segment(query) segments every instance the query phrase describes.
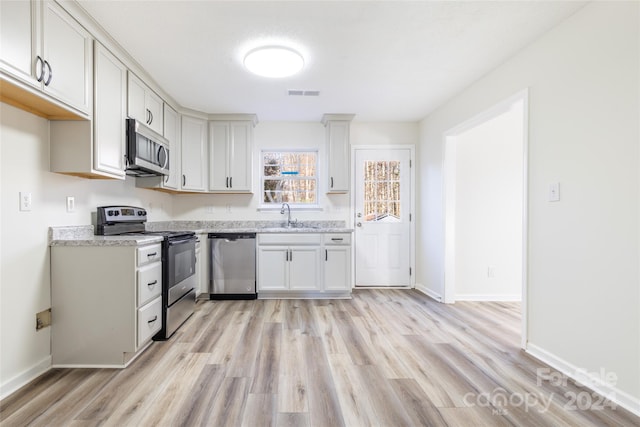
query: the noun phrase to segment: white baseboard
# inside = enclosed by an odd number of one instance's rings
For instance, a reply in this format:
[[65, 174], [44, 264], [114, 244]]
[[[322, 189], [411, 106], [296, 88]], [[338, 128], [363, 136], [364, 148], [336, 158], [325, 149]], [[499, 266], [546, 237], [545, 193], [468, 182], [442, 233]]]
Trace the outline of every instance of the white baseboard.
[[27, 370], [21, 373], [4, 383], [0, 384], [0, 400], [4, 399], [16, 391], [36, 378], [50, 370], [52, 366], [52, 359], [50, 355], [40, 362]]
[[609, 399], [613, 402], [640, 417], [640, 399], [637, 398], [619, 389], [603, 380], [600, 375], [591, 374], [576, 366], [529, 342], [525, 351], [532, 356], [547, 364], [569, 378], [580, 383], [585, 387]]
[[416, 284], [414, 289], [424, 294], [437, 301], [438, 302], [442, 302], [443, 300], [442, 296], [435, 292], [430, 289], [427, 288], [420, 284]]
[[513, 302], [518, 302], [522, 301], [521, 295], [503, 295], [501, 294], [497, 295], [475, 294], [465, 294], [461, 295], [455, 295], [455, 301], [485, 301], [490, 302], [490, 301]]

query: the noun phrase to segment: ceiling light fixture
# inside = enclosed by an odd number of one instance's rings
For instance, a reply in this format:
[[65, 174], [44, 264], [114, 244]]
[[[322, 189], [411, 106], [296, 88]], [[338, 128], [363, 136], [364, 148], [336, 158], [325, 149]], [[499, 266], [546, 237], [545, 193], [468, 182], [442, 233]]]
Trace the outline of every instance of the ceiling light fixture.
[[244, 57], [244, 65], [250, 72], [264, 77], [277, 78], [287, 77], [298, 73], [304, 67], [304, 60], [301, 54], [294, 50], [286, 47], [278, 46], [264, 46], [252, 50]]

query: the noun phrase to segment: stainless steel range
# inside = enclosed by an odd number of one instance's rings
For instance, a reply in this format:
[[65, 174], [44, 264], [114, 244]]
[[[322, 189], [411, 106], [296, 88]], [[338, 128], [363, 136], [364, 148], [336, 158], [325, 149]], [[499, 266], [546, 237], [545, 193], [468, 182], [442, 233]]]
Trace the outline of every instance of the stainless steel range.
[[162, 246], [162, 301], [163, 309], [162, 328], [153, 340], [166, 340], [192, 315], [195, 309], [196, 279], [195, 272], [196, 264], [195, 249], [196, 237], [194, 232], [188, 231], [145, 231], [145, 225], [147, 218], [147, 213], [143, 208], [128, 206], [103, 206], [97, 208], [96, 234], [105, 236], [122, 235], [154, 235], [163, 237]]

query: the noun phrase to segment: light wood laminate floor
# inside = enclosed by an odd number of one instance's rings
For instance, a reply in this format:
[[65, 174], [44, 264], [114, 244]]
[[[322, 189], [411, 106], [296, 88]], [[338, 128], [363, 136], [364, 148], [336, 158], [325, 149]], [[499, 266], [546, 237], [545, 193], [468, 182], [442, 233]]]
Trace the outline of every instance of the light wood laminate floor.
[[[169, 341], [155, 343], [127, 369], [54, 369], [0, 403], [0, 425], [5, 426], [329, 426], [639, 426], [640, 420], [621, 408], [611, 409], [590, 392], [569, 380], [565, 386], [549, 380], [538, 381], [537, 369], [546, 367], [519, 349], [520, 331], [519, 303], [458, 303], [452, 306], [440, 304], [413, 290], [356, 290], [352, 300], [279, 300], [199, 302], [196, 313]], [[586, 396], [591, 396], [591, 404], [585, 408]]]

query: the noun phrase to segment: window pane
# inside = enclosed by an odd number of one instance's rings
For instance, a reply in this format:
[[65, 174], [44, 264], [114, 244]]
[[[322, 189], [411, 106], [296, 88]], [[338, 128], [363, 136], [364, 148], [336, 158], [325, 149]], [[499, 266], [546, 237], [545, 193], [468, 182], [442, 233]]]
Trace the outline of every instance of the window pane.
[[316, 179], [317, 161], [317, 152], [302, 152], [272, 151], [263, 153], [263, 203], [269, 204], [294, 203], [317, 203], [317, 183]]
[[400, 220], [400, 162], [396, 161], [364, 161], [364, 221], [390, 221], [395, 222]]

